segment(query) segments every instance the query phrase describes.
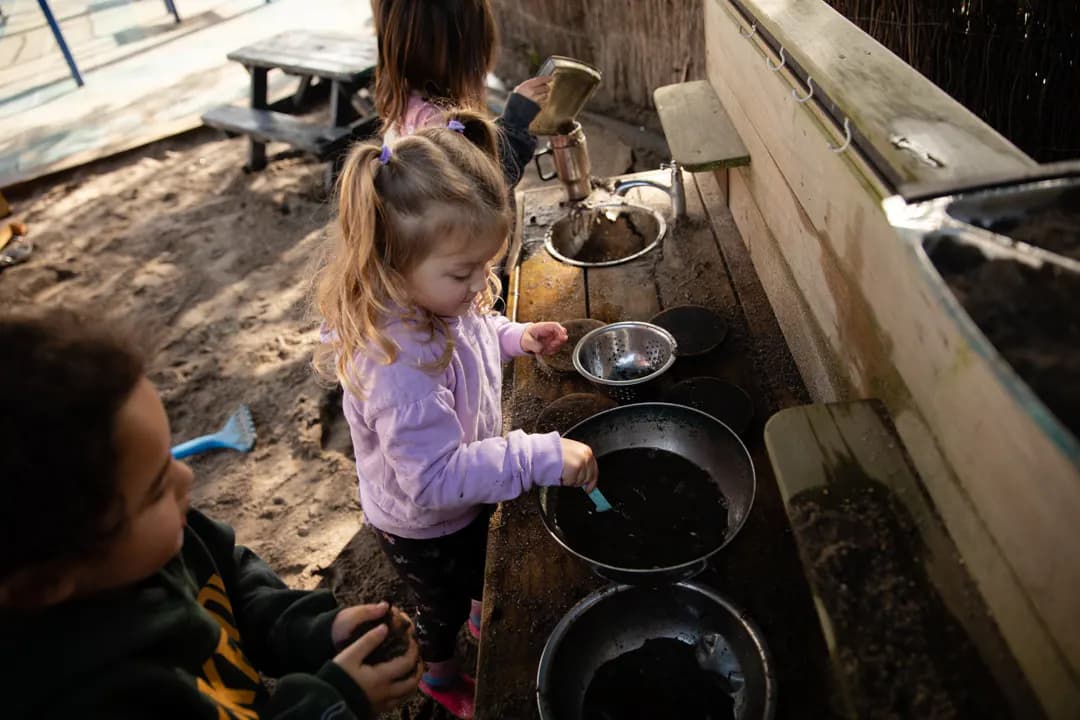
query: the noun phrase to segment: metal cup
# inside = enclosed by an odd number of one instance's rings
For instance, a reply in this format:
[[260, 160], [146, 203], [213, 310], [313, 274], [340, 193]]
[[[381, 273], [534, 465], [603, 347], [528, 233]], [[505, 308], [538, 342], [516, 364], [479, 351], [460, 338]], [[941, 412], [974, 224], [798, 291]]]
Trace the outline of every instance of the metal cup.
[[[546, 148], [534, 156], [539, 177], [545, 181], [557, 178], [565, 185], [569, 201], [585, 200], [591, 192], [591, 168], [586, 138], [579, 122], [572, 121], [565, 133], [552, 136]], [[549, 154], [553, 157], [555, 168], [555, 174], [545, 174], [539, 163], [539, 157]]]

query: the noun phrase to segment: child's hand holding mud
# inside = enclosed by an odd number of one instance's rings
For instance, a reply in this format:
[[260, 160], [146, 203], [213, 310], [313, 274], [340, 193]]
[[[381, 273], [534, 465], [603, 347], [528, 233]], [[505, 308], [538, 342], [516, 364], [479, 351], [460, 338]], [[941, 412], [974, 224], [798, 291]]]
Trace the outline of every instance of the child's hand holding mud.
[[568, 339], [568, 331], [559, 322], [531, 322], [527, 327], [521, 337], [520, 345], [523, 351], [545, 355], [551, 355], [558, 351]]
[[416, 690], [420, 675], [419, 649], [413, 637], [412, 624], [404, 614], [383, 602], [375, 605], [355, 606], [342, 610], [334, 622], [331, 633], [336, 646], [345, 645], [334, 660], [364, 692], [376, 713], [387, 712]]
[[385, 639], [366, 656], [364, 663], [371, 665], [376, 665], [406, 654], [414, 644], [413, 637], [413, 627], [408, 617], [384, 601], [379, 604], [356, 606], [343, 609], [335, 619], [331, 632], [335, 647], [343, 647], [355, 642], [376, 628], [386, 626], [388, 630]]

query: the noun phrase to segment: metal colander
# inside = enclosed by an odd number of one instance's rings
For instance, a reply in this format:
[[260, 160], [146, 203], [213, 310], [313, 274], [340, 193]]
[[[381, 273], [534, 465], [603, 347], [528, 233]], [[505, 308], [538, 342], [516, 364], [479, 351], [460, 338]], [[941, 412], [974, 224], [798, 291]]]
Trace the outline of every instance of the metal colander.
[[674, 337], [661, 327], [645, 322], [627, 321], [610, 324], [587, 333], [576, 345], [573, 357], [574, 367], [580, 374], [604, 392], [619, 402], [635, 402], [642, 399], [651, 384], [670, 368], [675, 359], [677, 347]]

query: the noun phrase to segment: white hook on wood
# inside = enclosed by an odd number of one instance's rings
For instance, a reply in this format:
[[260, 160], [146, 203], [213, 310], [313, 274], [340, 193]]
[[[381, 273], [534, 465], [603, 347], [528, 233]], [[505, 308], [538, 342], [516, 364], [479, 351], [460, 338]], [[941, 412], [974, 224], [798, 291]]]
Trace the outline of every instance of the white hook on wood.
[[791, 92], [794, 99], [800, 103], [804, 103], [810, 100], [814, 93], [814, 88], [812, 80], [812, 77], [808, 76], [807, 81], [808, 92], [804, 97], [800, 97], [796, 89], [793, 88]]
[[852, 141], [852, 133], [849, 118], [845, 117], [843, 125], [845, 133], [845, 140], [843, 144], [838, 146], [835, 146], [830, 143], [828, 145], [830, 150], [835, 153], [842, 153], [849, 147]]
[[779, 51], [780, 65], [774, 65], [770, 57], [766, 54], [766, 61], [768, 66], [773, 72], [777, 72], [783, 68], [786, 63], [785, 50], [783, 46], [781, 46]]
[[755, 24], [751, 24], [749, 33], [744, 33], [741, 27], [738, 30], [740, 35], [746, 39], [750, 39], [756, 34], [757, 30], [756, 22]]

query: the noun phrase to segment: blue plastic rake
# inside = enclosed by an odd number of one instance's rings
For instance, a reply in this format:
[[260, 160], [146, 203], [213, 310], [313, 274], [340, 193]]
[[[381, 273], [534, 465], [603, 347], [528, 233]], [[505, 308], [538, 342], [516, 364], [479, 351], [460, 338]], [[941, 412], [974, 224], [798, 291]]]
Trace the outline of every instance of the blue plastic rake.
[[172, 448], [171, 452], [174, 459], [181, 459], [213, 449], [229, 449], [247, 453], [253, 448], [256, 438], [255, 426], [249, 408], [245, 405], [241, 405], [237, 411], [230, 416], [223, 428], [217, 433], [203, 436], [184, 442]]

